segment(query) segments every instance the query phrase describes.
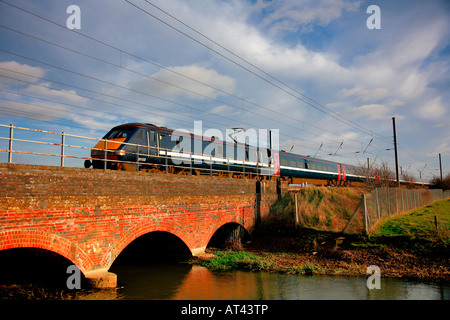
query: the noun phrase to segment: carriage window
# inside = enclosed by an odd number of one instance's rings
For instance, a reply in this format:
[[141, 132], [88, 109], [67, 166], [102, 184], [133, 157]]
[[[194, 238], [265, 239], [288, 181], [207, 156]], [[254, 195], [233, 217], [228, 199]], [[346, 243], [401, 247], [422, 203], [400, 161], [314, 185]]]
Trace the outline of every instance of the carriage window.
[[281, 165], [287, 166], [288, 165], [288, 161], [285, 159], [281, 159]]
[[300, 168], [303, 168], [304, 166], [302, 161], [298, 161], [300, 162], [297, 162], [297, 166]]
[[289, 162], [291, 167], [296, 167], [296, 161], [293, 160], [289, 160], [291, 161]]

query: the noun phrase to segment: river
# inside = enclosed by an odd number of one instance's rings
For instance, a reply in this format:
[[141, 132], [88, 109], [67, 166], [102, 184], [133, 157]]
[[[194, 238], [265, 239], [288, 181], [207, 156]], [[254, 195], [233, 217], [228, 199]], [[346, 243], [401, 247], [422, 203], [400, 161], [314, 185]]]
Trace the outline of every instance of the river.
[[363, 277], [347, 277], [314, 275], [310, 276], [262, 272], [247, 272], [243, 271], [223, 272], [213, 272], [204, 267], [186, 264], [167, 263], [156, 265], [126, 265], [114, 266], [110, 271], [117, 274], [120, 288], [117, 293], [122, 299], [137, 300], [165, 299], [172, 300], [184, 299], [189, 300], [207, 300], [211, 299], [220, 300], [322, 300], [381, 300], [450, 300], [450, 283], [443, 284], [413, 281], [403, 279], [387, 278], [381, 277], [381, 288], [369, 290], [366, 285], [367, 279]]

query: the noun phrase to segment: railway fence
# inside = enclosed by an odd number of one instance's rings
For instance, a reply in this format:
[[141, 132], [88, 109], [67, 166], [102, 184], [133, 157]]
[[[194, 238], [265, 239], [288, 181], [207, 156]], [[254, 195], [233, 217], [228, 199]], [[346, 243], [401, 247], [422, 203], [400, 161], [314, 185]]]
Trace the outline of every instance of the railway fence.
[[[131, 161], [115, 160], [108, 156], [113, 155], [116, 149], [108, 149], [108, 144], [113, 145], [118, 143], [108, 140], [60, 132], [55, 132], [9, 125], [0, 124], [0, 162], [9, 163], [31, 164], [67, 167], [83, 167], [83, 161], [103, 161], [103, 168], [106, 169], [113, 164], [121, 163], [135, 168], [138, 172], [144, 163], [140, 161], [141, 156], [156, 157], [160, 160], [160, 164], [146, 162], [145, 167], [150, 168], [160, 168], [167, 173], [179, 169], [192, 175], [194, 169], [192, 165], [199, 156], [205, 159], [206, 167], [195, 167], [195, 170], [203, 175], [219, 175], [230, 176], [234, 174], [240, 174], [247, 178], [262, 175], [258, 172], [252, 172], [256, 167], [247, 165], [244, 160], [238, 159], [231, 164], [226, 159], [215, 156], [190, 152], [180, 152], [176, 154], [175, 158], [179, 158], [190, 165], [175, 165], [169, 160], [173, 159], [175, 150], [130, 143], [121, 143], [126, 145], [136, 147], [137, 152], [127, 152], [128, 155], [135, 155], [137, 160]], [[228, 165], [228, 169], [224, 170], [213, 168], [212, 164], [218, 162]], [[102, 158], [92, 158], [90, 153], [94, 150], [104, 153]], [[95, 148], [98, 142], [105, 148]], [[241, 170], [233, 170], [229, 167], [239, 167]], [[145, 155], [141, 150], [145, 150]]]
[[434, 189], [417, 189], [395, 188], [385, 187], [383, 188], [376, 188], [367, 193], [363, 194], [361, 200], [347, 224], [343, 230], [344, 233], [360, 210], [362, 211], [362, 215], [364, 230], [365, 234], [369, 234], [373, 226], [382, 219], [413, 210], [420, 207], [425, 206], [435, 201], [443, 199], [450, 198], [450, 190]]

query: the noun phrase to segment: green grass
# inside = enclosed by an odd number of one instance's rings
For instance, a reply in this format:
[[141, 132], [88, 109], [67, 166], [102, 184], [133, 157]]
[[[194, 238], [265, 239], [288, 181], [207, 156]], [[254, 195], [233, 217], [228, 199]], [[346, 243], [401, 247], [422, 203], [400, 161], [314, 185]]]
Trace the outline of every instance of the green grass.
[[287, 266], [284, 264], [277, 263], [277, 254], [261, 255], [257, 255], [246, 252], [228, 250], [230, 251], [219, 251], [213, 252], [218, 256], [216, 257], [202, 262], [201, 265], [213, 271], [231, 271], [235, 270], [256, 271], [281, 272], [293, 274], [305, 274], [309, 275], [314, 273], [321, 268], [321, 267], [312, 263], [307, 263], [303, 265], [293, 265]]
[[415, 239], [417, 238], [434, 241], [441, 241], [448, 245], [450, 237], [450, 199], [437, 201], [427, 206], [396, 216], [381, 221], [376, 228], [372, 236], [379, 237], [388, 236], [400, 236]]
[[246, 252], [238, 251], [218, 251], [214, 253], [218, 256], [217, 257], [204, 261], [201, 265], [210, 269], [211, 270], [221, 270], [225, 271], [232, 270], [240, 270], [244, 269], [251, 270], [259, 270], [263, 269], [263, 262], [259, 260], [257, 256]]

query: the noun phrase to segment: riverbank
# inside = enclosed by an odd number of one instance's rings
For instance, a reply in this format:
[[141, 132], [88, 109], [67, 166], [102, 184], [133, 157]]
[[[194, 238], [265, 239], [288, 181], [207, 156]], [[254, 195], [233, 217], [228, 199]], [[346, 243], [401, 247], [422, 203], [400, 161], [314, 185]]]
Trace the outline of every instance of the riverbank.
[[257, 235], [250, 241], [237, 250], [225, 251], [211, 251], [218, 256], [210, 261], [201, 261], [201, 264], [212, 269], [235, 269], [268, 271], [298, 274], [310, 274], [360, 276], [367, 276], [367, 267], [374, 265], [380, 267], [381, 275], [387, 277], [399, 277], [432, 281], [439, 281], [450, 282], [450, 265], [449, 261], [450, 253], [450, 199], [434, 202], [425, 207], [382, 221], [373, 231], [370, 237], [365, 237], [355, 234], [343, 234], [327, 231], [320, 231], [309, 228], [301, 228], [293, 232], [283, 234], [275, 233], [265, 233]]
[[[218, 257], [201, 262], [202, 265], [214, 270], [242, 270], [280, 272], [292, 274], [312, 274], [350, 276], [367, 276], [367, 266], [376, 265], [380, 267], [382, 276], [389, 277], [401, 277], [415, 279], [450, 282], [450, 269], [448, 260], [449, 254], [448, 248], [437, 247], [432, 244], [424, 242], [418, 242], [413, 245], [403, 238], [380, 239], [375, 241], [368, 241], [352, 237], [337, 240], [344, 242], [336, 246], [337, 235], [332, 233], [324, 233], [308, 230], [302, 230], [303, 234], [299, 236], [262, 236], [246, 244], [238, 251], [211, 251]], [[213, 263], [218, 260], [217, 264]]]

